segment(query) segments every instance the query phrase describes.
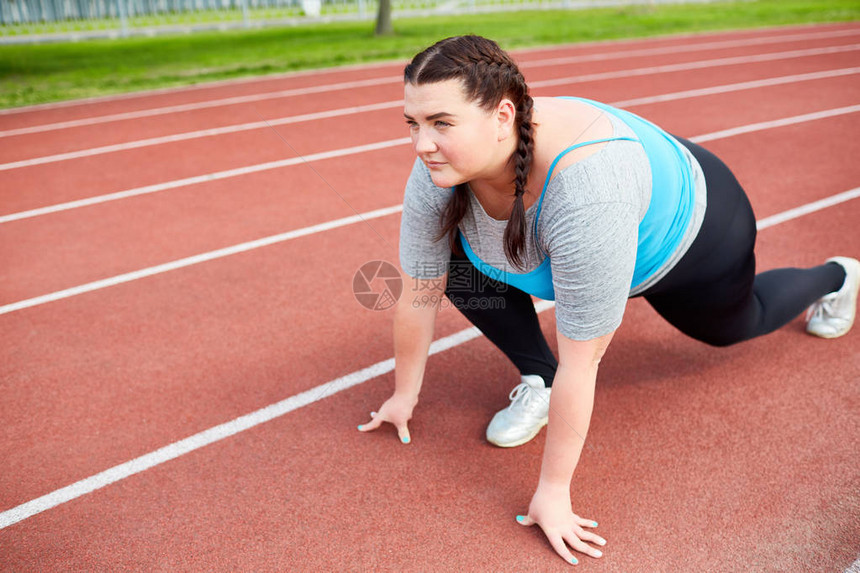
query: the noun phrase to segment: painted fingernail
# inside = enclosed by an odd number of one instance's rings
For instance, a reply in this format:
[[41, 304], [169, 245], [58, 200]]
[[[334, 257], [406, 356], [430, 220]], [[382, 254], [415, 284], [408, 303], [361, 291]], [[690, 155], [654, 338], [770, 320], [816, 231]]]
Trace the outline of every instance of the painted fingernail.
[[525, 517], [526, 516], [519, 515], [517, 517], [516, 515], [516, 520], [521, 523], [524, 521]]
[[574, 557], [573, 557], [571, 562], [575, 565], [578, 564], [578, 560]]
[[606, 540], [601, 538], [597, 540], [597, 543], [602, 546], [603, 546], [606, 544]]
[[603, 555], [601, 551], [597, 550], [594, 551], [594, 556], [597, 557], [601, 557]]
[[410, 438], [408, 437], [403, 437], [402, 439], [402, 443], [407, 444], [410, 442]]
[[599, 524], [595, 521], [592, 522], [592, 527], [597, 527], [598, 525]]
[[358, 425], [358, 430], [362, 430], [363, 429], [363, 425]]

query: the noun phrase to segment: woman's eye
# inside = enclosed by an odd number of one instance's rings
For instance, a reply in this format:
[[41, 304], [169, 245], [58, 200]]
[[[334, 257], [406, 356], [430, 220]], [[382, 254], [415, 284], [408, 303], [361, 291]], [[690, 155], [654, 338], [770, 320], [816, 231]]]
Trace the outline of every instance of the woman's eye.
[[448, 123], [440, 120], [435, 123], [436, 127], [444, 128], [445, 127], [450, 127], [451, 124]]

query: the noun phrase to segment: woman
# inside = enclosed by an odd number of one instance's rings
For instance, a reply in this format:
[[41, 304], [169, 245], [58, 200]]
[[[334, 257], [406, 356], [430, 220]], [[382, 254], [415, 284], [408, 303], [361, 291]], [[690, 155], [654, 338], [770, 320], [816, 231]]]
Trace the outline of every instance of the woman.
[[[401, 264], [405, 273], [417, 279], [396, 308], [394, 324], [396, 372], [394, 393], [360, 430], [372, 431], [385, 422], [395, 425], [404, 444], [410, 440], [407, 424], [417, 403], [437, 310], [444, 293], [521, 370], [522, 382], [511, 394], [511, 405], [495, 415], [487, 430], [488, 441], [505, 448], [526, 443], [548, 422], [540, 479], [527, 515], [516, 518], [524, 525], [539, 524], [560, 557], [575, 564], [570, 548], [597, 558], [603, 539], [587, 529], [597, 525], [572, 513], [569, 485], [589, 426], [598, 364], [619, 325], [629, 296], [643, 296], [669, 322], [691, 337], [721, 347], [765, 334], [784, 325], [810, 306], [809, 333], [825, 337], [843, 336], [853, 324], [860, 278], [860, 261], [840, 256], [812, 269], [781, 269], [755, 275], [755, 219], [746, 196], [729, 169], [710, 152], [684, 139], [675, 138], [633, 114], [578, 98], [532, 98], [517, 66], [494, 42], [474, 35], [445, 39], [417, 55], [405, 69], [405, 114], [418, 158], [406, 187], [401, 232]], [[542, 334], [530, 295], [555, 300], [559, 361], [555, 359]]]

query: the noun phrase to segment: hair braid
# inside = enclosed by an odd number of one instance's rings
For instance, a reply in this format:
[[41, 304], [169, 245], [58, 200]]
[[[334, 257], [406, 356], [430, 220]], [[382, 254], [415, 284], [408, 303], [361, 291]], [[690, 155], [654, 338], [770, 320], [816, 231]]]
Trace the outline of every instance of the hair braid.
[[526, 93], [522, 104], [517, 110], [518, 139], [516, 152], [513, 157], [515, 170], [515, 197], [511, 213], [504, 234], [504, 248], [506, 256], [513, 265], [518, 268], [522, 268], [522, 258], [527, 229], [523, 196], [526, 190], [525, 186], [529, 175], [533, 159], [534, 146], [532, 116], [533, 102], [523, 81]]

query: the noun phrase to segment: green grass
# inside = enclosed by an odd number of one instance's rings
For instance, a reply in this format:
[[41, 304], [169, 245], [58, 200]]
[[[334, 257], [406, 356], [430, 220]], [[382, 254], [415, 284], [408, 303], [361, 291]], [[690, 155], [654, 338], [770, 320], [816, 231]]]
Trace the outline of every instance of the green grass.
[[374, 38], [372, 22], [346, 22], [246, 31], [192, 34], [179, 36], [0, 47], [0, 108], [163, 87], [184, 85], [220, 79], [356, 63], [407, 58], [434, 41], [453, 34], [475, 33], [491, 37], [507, 48], [725, 29], [854, 20], [860, 19], [860, 3], [856, 0], [760, 0], [667, 6], [596, 9], [563, 12], [555, 11], [513, 12], [395, 20], [394, 36]]

